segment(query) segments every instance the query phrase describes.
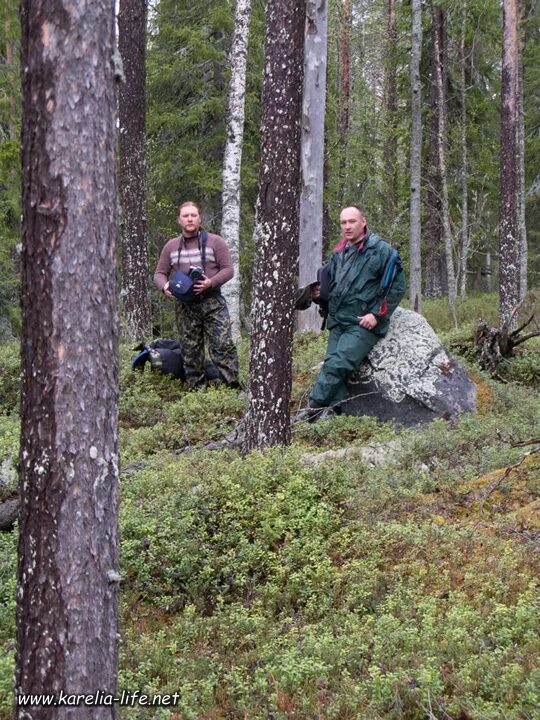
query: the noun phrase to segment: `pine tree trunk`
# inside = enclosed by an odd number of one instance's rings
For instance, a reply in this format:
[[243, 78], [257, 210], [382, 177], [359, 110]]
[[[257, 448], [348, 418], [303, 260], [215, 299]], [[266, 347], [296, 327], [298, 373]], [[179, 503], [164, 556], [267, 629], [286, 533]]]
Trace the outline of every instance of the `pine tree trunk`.
[[118, 20], [119, 47], [125, 80], [119, 84], [119, 185], [121, 208], [123, 331], [126, 338], [131, 341], [142, 340], [151, 336], [151, 308], [148, 281], [148, 248], [146, 203], [145, 80], [146, 8], [146, 0], [120, 0]]
[[518, 111], [519, 57], [518, 22], [518, 0], [503, 0], [503, 38], [501, 100], [501, 154], [500, 177], [499, 295], [501, 325], [507, 325], [511, 331], [515, 328], [516, 320], [514, 311], [519, 301], [519, 240], [517, 222], [516, 196], [518, 192]]
[[222, 291], [227, 301], [230, 315], [233, 338], [237, 343], [240, 338], [240, 287], [239, 254], [241, 162], [244, 126], [246, 74], [251, 6], [251, 0], [236, 0], [235, 27], [230, 56], [231, 74], [229, 89], [227, 120], [227, 137], [224, 154], [222, 192], [222, 217], [221, 234], [229, 246], [234, 266], [234, 278], [224, 285]]
[[386, 178], [384, 200], [388, 225], [393, 223], [396, 212], [397, 178], [397, 142], [396, 133], [397, 103], [396, 68], [395, 55], [397, 43], [397, 30], [395, 0], [386, 0], [387, 29], [385, 59], [385, 77], [384, 100], [386, 127], [386, 135], [383, 154]]
[[[435, 40], [435, 56], [440, 60], [436, 64], [436, 81], [438, 93], [437, 112], [438, 121], [437, 136], [437, 142], [438, 164], [441, 182], [441, 208], [448, 290], [448, 300], [454, 324], [457, 328], [456, 302], [457, 290], [453, 257], [454, 245], [450, 223], [448, 184], [446, 161], [447, 127], [446, 116], [446, 108], [443, 75], [441, 64], [444, 60], [444, 56], [439, 46], [439, 34], [437, 31], [434, 36]], [[433, 13], [433, 23], [444, 16]]]
[[[324, 162], [327, 41], [327, 0], [308, 0], [305, 42], [303, 102], [302, 111], [302, 134], [301, 151], [302, 185], [300, 205], [299, 287], [303, 287], [316, 279], [317, 271], [322, 264]], [[297, 328], [301, 331], [311, 330], [320, 333], [321, 319], [316, 305], [312, 305], [309, 309], [298, 313], [297, 320]]]
[[517, 222], [519, 242], [519, 297], [520, 301], [524, 299], [528, 290], [527, 274], [528, 270], [528, 245], [526, 223], [525, 174], [525, 121], [523, 87], [524, 81], [524, 66], [522, 61], [523, 49], [521, 41], [519, 47], [520, 54], [519, 63], [518, 88], [518, 116], [517, 139], [518, 167], [518, 188], [516, 197], [517, 207]]
[[466, 37], [467, 15], [467, 1], [463, 0], [462, 11], [462, 25], [460, 43], [460, 84], [461, 106], [461, 140], [462, 168], [461, 172], [462, 210], [460, 253], [460, 296], [464, 299], [466, 295], [469, 243], [469, 220], [468, 197], [468, 156], [467, 133], [467, 108], [466, 85]]
[[290, 442], [290, 401], [292, 381], [292, 341], [294, 322], [294, 301], [298, 252], [298, 217], [299, 205], [301, 117], [305, 15], [305, 1], [291, 3], [287, 0], [268, 0], [266, 12], [265, 73], [263, 83], [261, 157], [256, 222], [256, 259], [252, 306], [252, 341], [250, 357], [249, 404], [246, 422], [246, 450]]
[[421, 312], [422, 265], [421, 260], [421, 167], [422, 145], [422, 121], [420, 65], [422, 44], [422, 11], [421, 0], [412, 0], [412, 39], [410, 72], [411, 94], [411, 114], [412, 118], [410, 164], [410, 232], [409, 243], [410, 251], [409, 264], [410, 268], [409, 283], [409, 307], [417, 312]]
[[[21, 8], [23, 59], [23, 299], [20, 522], [17, 609], [16, 693], [116, 693], [118, 641], [117, 629], [118, 561], [117, 513], [118, 502], [117, 398], [118, 378], [118, 321], [116, 309], [115, 257], [116, 228], [115, 171], [114, 0], [81, 3], [77, 0], [24, 0]], [[57, 720], [69, 717], [78, 720], [108, 720], [118, 716], [113, 706], [17, 707], [14, 715], [21, 720]]]

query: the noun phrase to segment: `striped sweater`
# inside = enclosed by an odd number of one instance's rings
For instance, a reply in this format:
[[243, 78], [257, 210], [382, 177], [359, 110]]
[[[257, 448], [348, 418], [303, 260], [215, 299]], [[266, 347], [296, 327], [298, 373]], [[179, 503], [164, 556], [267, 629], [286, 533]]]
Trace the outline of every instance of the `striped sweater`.
[[[154, 282], [161, 291], [167, 282], [172, 271], [178, 270], [187, 273], [190, 267], [202, 267], [199, 238], [184, 238], [180, 236], [168, 241], [163, 248], [154, 275]], [[208, 233], [208, 240], [206, 246], [206, 261], [205, 274], [211, 281], [213, 288], [219, 288], [233, 277], [233, 266], [229, 249], [222, 237], [212, 233]]]

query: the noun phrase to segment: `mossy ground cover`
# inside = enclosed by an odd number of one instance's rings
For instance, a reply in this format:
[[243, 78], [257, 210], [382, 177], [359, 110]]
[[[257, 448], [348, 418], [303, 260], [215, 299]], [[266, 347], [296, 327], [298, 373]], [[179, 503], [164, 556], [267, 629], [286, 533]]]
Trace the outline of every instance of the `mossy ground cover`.
[[[535, 380], [523, 374], [504, 385], [491, 380], [474, 368], [474, 356], [463, 358], [481, 388], [479, 411], [452, 424], [439, 420], [421, 429], [404, 431], [368, 418], [339, 418], [294, 428], [292, 447], [241, 456], [236, 451], [207, 451], [201, 444], [224, 436], [244, 411], [246, 398], [224, 389], [189, 394], [175, 381], [147, 373], [141, 376], [130, 372], [128, 350], [122, 356], [120, 415], [122, 464], [120, 525], [122, 546], [121, 647], [120, 687], [156, 693], [180, 692], [177, 708], [123, 708], [122, 718], [162, 720], [377, 719], [535, 720], [540, 702], [538, 581], [540, 456], [521, 443], [540, 437], [540, 401]], [[15, 532], [0, 534], [0, 719], [9, 718], [13, 662]], [[306, 466], [304, 454], [399, 439], [400, 451], [387, 466], [371, 468], [352, 456]], [[324, 351], [324, 337], [296, 340], [294, 403], [301, 402]], [[2, 457], [16, 454], [18, 416], [12, 411], [0, 417]], [[16, 382], [6, 384], [15, 398]], [[191, 451], [172, 455], [188, 445]], [[526, 357], [530, 367], [538, 358]]]

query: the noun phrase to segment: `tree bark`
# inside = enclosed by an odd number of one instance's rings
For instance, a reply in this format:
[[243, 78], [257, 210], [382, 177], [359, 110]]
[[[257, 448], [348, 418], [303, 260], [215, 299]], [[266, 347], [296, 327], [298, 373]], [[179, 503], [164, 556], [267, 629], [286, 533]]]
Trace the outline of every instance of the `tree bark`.
[[230, 56], [231, 74], [229, 89], [227, 120], [227, 138], [224, 152], [222, 194], [222, 217], [221, 234], [229, 246], [234, 266], [234, 278], [224, 285], [222, 291], [227, 301], [231, 319], [231, 329], [235, 342], [240, 341], [240, 284], [239, 261], [240, 201], [241, 173], [241, 164], [244, 126], [246, 74], [251, 6], [251, 0], [236, 0], [235, 27]]
[[421, 167], [422, 145], [422, 120], [420, 67], [422, 43], [422, 11], [421, 0], [412, 0], [412, 37], [410, 75], [411, 91], [411, 113], [412, 119], [410, 161], [410, 229], [409, 244], [410, 250], [409, 267], [409, 308], [417, 312], [421, 312], [422, 265], [421, 260]]
[[[324, 166], [327, 46], [327, 28], [328, 10], [326, 0], [307, 0], [307, 10], [305, 43], [301, 154], [302, 181], [300, 205], [299, 287], [303, 287], [316, 279], [317, 271], [322, 264]], [[309, 309], [298, 313], [297, 322], [298, 330], [320, 332], [321, 318], [316, 305], [312, 305]]]
[[386, 136], [383, 150], [386, 181], [385, 186], [385, 197], [386, 212], [389, 224], [393, 223], [396, 211], [397, 179], [397, 143], [396, 130], [397, 108], [397, 89], [395, 56], [397, 41], [397, 29], [395, 0], [386, 0], [386, 15], [387, 29], [385, 59], [385, 77], [384, 100], [386, 127]]
[[[115, 274], [116, 213], [115, 184], [114, 0], [81, 3], [76, 0], [25, 0], [22, 4], [23, 128], [23, 339], [22, 360], [20, 526], [17, 607], [16, 693], [116, 693], [118, 644], [117, 626], [118, 564], [117, 510], [118, 481], [117, 420], [118, 329]], [[101, 720], [117, 717], [113, 706], [79, 707], [16, 707], [16, 718], [47, 720], [66, 718]]]
[[467, 107], [466, 84], [466, 38], [467, 16], [467, 0], [463, 0], [462, 9], [462, 24], [460, 42], [460, 85], [461, 107], [461, 160], [462, 164], [461, 173], [461, 216], [460, 269], [459, 276], [461, 298], [465, 298], [467, 286], [468, 255], [469, 249], [469, 217], [468, 194], [468, 155], [467, 132]]
[[499, 278], [499, 294], [500, 322], [513, 330], [516, 320], [514, 311], [519, 301], [519, 239], [518, 235], [516, 197], [518, 190], [518, 149], [517, 145], [518, 129], [519, 44], [518, 35], [518, 0], [503, 0], [503, 39], [501, 95], [501, 154], [500, 177]]
[[524, 100], [524, 82], [523, 45], [523, 41], [520, 37], [519, 42], [518, 91], [518, 110], [517, 141], [518, 171], [517, 175], [518, 187], [516, 198], [517, 204], [517, 223], [519, 243], [519, 298], [521, 302], [528, 292], [528, 246], [526, 222], [525, 175], [525, 123]]
[[305, 14], [305, 1], [291, 3], [287, 0], [268, 0], [266, 12], [265, 70], [263, 88], [261, 155], [256, 221], [256, 258], [252, 306], [252, 343], [250, 356], [249, 405], [246, 421], [246, 450], [290, 442], [290, 401], [292, 381], [292, 340], [295, 314], [294, 309], [298, 251], [298, 216], [299, 204], [301, 116]]
[[145, 55], [146, 33], [146, 0], [120, 0], [118, 20], [119, 48], [123, 64], [124, 80], [119, 87], [119, 183], [121, 210], [123, 329], [125, 337], [131, 341], [143, 340], [151, 336], [151, 309], [148, 279], [148, 246], [146, 204], [146, 148], [145, 125]]
[[[441, 198], [442, 194], [437, 142], [438, 130], [438, 105], [437, 66], [440, 62], [439, 53], [444, 53], [446, 42], [443, 19], [439, 17], [436, 22], [432, 21], [431, 30], [430, 55], [429, 115], [428, 152], [426, 177], [427, 185], [425, 236], [426, 251], [425, 262], [425, 274], [423, 272], [424, 296], [431, 299], [443, 297], [446, 290], [446, 272], [443, 251], [443, 240]], [[442, 15], [442, 9], [437, 6], [434, 10], [436, 16]], [[446, 97], [446, 77], [443, 77], [443, 85]], [[445, 66], [443, 62], [440, 69], [445, 73]]]
[[340, 205], [344, 204], [347, 168], [347, 150], [350, 119], [350, 95], [351, 91], [350, 64], [351, 26], [352, 21], [351, 0], [341, 0], [341, 14], [339, 44], [340, 89], [339, 106], [339, 126], [338, 124], [340, 152], [339, 174], [340, 186]]
[[[447, 127], [446, 114], [446, 101], [444, 89], [443, 70], [441, 66], [444, 61], [444, 56], [439, 45], [440, 32], [435, 32], [434, 36], [435, 46], [435, 55], [438, 60], [435, 65], [437, 90], [437, 115], [438, 119], [437, 136], [437, 147], [439, 170], [441, 182], [441, 208], [448, 290], [448, 300], [454, 324], [457, 328], [456, 302], [457, 290], [453, 257], [454, 245], [450, 223], [448, 184], [446, 161]], [[437, 15], [432, 11], [433, 23], [442, 21], [443, 15]]]

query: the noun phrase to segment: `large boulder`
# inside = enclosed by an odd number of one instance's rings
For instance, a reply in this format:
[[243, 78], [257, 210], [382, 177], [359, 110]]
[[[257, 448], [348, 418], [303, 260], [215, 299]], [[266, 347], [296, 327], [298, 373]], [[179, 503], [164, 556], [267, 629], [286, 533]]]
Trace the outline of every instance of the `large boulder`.
[[343, 412], [352, 415], [369, 415], [385, 421], [394, 420], [401, 425], [412, 426], [427, 422], [437, 417], [452, 419], [465, 412], [476, 410], [476, 386], [458, 360], [448, 353], [435, 333], [422, 315], [398, 307], [392, 317], [388, 334], [373, 349], [349, 382], [349, 398], [343, 406]]
[[9, 457], [4, 459], [0, 463], [0, 530], [10, 529], [17, 519], [19, 502], [17, 494], [18, 478], [18, 474], [12, 459], [13, 458]]

